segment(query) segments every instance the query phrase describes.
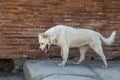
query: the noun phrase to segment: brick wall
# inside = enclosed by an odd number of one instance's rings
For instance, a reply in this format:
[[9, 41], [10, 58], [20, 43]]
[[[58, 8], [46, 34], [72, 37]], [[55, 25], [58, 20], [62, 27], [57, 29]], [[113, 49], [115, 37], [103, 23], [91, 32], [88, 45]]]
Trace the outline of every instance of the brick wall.
[[[48, 56], [41, 52], [38, 48], [38, 41], [37, 36], [38, 32], [43, 32], [49, 28], [56, 25], [60, 24], [82, 28], [87, 28], [92, 29], [98, 31], [102, 34], [107, 37], [110, 35], [113, 30], [117, 30], [117, 35], [114, 46], [109, 47], [104, 45], [104, 51], [107, 56], [108, 59], [114, 59], [120, 56], [120, 0], [0, 0], [0, 58], [21, 58], [26, 57], [26, 55], [30, 58], [43, 58]], [[60, 48], [55, 46], [53, 46], [50, 51], [50, 56], [52, 57], [56, 57], [60, 56]], [[79, 53], [78, 49], [71, 49], [70, 52], [71, 57], [74, 57], [79, 55]], [[93, 51], [89, 50], [90, 51], [86, 52], [91, 54], [87, 54], [87, 58], [91, 59], [92, 56], [95, 55]]]

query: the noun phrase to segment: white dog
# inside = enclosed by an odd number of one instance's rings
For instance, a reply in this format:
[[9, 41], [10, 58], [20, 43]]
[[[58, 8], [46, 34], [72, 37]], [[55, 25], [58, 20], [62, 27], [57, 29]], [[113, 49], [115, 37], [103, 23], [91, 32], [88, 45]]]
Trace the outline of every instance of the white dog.
[[85, 58], [85, 54], [89, 47], [90, 47], [101, 57], [103, 61], [105, 66], [103, 67], [107, 68], [107, 63], [105, 55], [104, 55], [101, 41], [105, 43], [107, 45], [111, 45], [114, 41], [116, 33], [115, 31], [112, 33], [110, 37], [106, 39], [107, 38], [105, 38], [99, 33], [95, 31], [88, 29], [78, 29], [67, 26], [62, 25], [58, 25], [49, 29], [44, 33], [39, 33], [38, 37], [39, 39], [40, 49], [46, 53], [48, 52], [48, 48], [49, 49], [51, 44], [57, 45], [61, 47], [61, 56], [63, 59], [62, 63], [58, 64], [61, 66], [64, 66], [66, 64], [68, 57], [69, 52], [69, 48], [78, 47], [80, 48], [80, 54], [81, 54], [80, 58], [76, 64], [78, 64], [82, 62]]

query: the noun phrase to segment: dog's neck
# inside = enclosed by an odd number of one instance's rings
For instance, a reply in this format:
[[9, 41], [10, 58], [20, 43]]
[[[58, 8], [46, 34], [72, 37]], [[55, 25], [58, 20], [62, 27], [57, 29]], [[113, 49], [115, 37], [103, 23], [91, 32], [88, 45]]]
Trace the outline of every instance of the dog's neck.
[[56, 45], [57, 43], [57, 39], [53, 37], [51, 37], [49, 38], [50, 44]]

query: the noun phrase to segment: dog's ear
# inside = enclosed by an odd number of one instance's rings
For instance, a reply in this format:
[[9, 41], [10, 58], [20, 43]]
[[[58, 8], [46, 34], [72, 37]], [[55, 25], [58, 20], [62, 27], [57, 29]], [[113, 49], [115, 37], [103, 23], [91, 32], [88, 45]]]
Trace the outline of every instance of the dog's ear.
[[48, 35], [46, 34], [41, 35], [44, 37], [42, 38], [48, 38]]
[[38, 36], [42, 36], [44, 38], [48, 38], [48, 35], [43, 33], [38, 33]]

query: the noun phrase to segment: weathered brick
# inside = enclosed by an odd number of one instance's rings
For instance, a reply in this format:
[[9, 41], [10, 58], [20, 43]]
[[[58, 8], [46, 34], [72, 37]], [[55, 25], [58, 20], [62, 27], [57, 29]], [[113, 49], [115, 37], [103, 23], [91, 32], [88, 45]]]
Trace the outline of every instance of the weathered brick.
[[[95, 30], [99, 32], [103, 35], [107, 37], [111, 34], [112, 31], [117, 31], [117, 35], [116, 37], [115, 44], [114, 45], [110, 47], [103, 45], [104, 47], [104, 51], [107, 56], [108, 59], [114, 59], [118, 56], [120, 56], [120, 50], [119, 52], [120, 46], [120, 27], [119, 29], [120, 23], [120, 1], [118, 0], [31, 0], [1, 0], [0, 3], [0, 58], [22, 58], [25, 56], [23, 55], [28, 55], [28, 58], [35, 58], [54, 57], [60, 57], [60, 48], [52, 45], [49, 56], [40, 51], [39, 48], [38, 40], [37, 36], [39, 32], [43, 32], [47, 30], [49, 28], [53, 26], [61, 24], [65, 25], [72, 26], [79, 28], [84, 28], [91, 29]], [[79, 55], [79, 50], [77, 49], [70, 49], [70, 58], [78, 57]], [[92, 50], [89, 50], [88, 53], [91, 53], [86, 55], [87, 59], [92, 59], [95, 54]]]

